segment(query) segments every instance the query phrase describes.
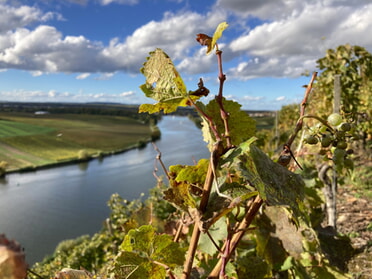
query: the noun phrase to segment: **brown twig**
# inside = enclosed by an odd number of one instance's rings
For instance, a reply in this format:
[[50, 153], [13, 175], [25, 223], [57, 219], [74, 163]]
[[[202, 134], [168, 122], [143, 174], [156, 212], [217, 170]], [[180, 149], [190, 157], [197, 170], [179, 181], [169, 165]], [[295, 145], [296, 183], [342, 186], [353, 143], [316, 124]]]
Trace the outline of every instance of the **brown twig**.
[[[160, 151], [154, 142], [152, 142], [152, 146], [153, 144], [154, 150], [159, 154], [156, 157], [156, 158], [159, 162], [161, 164], [162, 168], [168, 179], [169, 181], [170, 177], [169, 174], [161, 158], [162, 155]], [[154, 173], [155, 178], [156, 177]]]
[[224, 244], [223, 250], [224, 252], [227, 248], [229, 253], [225, 255], [224, 259], [219, 259], [218, 263], [217, 263], [212, 271], [209, 275], [208, 278], [218, 278], [219, 276], [220, 271], [223, 266], [224, 262], [226, 264], [235, 250], [239, 242], [250, 225], [255, 217], [263, 202], [259, 195], [255, 199], [249, 208], [244, 218], [240, 224], [236, 232], [231, 239], [229, 246], [225, 245]]
[[228, 149], [232, 148], [230, 133], [228, 122], [229, 115], [225, 110], [223, 104], [223, 88], [226, 77], [224, 73], [223, 74], [222, 63], [222, 51], [217, 49], [216, 54], [217, 56], [219, 73], [218, 76], [220, 82], [219, 85], [219, 92], [217, 96], [216, 95], [216, 100], [219, 105], [220, 109], [221, 118], [224, 124], [225, 130], [224, 137], [226, 138], [227, 148]]
[[294, 132], [283, 147], [283, 149], [279, 157], [278, 162], [280, 164], [286, 167], [287, 167], [291, 159], [293, 155], [291, 151], [291, 145], [293, 144], [294, 140], [299, 132], [302, 128], [303, 124], [303, 119], [305, 115], [305, 110], [307, 105], [307, 101], [310, 93], [311, 93], [313, 84], [317, 75], [317, 72], [314, 72], [311, 79], [309, 83], [306, 87], [306, 89], [304, 97], [301, 103], [300, 116], [299, 120], [297, 121], [296, 126]]
[[[199, 207], [199, 211], [201, 214], [205, 212], [207, 207], [208, 202], [214, 179], [214, 173], [213, 169], [217, 168], [218, 161], [222, 153], [223, 148], [222, 147], [222, 143], [223, 142], [219, 141], [214, 145], [214, 149], [211, 153], [211, 157], [208, 168], [205, 182], [203, 188], [203, 193]], [[193, 232], [190, 241], [190, 243], [185, 262], [184, 267], [182, 278], [185, 279], [189, 278], [191, 271], [196, 251], [200, 236], [201, 232], [199, 228], [198, 224], [194, 224]]]
[[176, 233], [173, 240], [174, 242], [178, 242], [180, 238], [182, 230], [184, 225], [184, 221], [183, 221], [185, 214], [186, 213], [182, 213], [181, 219], [178, 223], [178, 225]]

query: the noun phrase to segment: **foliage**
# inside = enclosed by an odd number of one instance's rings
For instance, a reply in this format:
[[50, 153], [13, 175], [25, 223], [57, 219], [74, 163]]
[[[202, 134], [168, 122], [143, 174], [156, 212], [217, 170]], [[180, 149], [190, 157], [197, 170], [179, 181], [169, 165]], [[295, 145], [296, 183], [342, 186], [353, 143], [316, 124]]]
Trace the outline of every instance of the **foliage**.
[[372, 93], [372, 56], [365, 48], [358, 46], [352, 46], [347, 44], [339, 46], [335, 49], [329, 49], [324, 57], [317, 61], [318, 67], [322, 71], [317, 80], [314, 91], [312, 94], [312, 101], [309, 109], [310, 113], [317, 112], [317, 115], [324, 118], [332, 112], [333, 90], [334, 92], [334, 80], [336, 75], [340, 75], [341, 91], [341, 100], [342, 112], [346, 114], [350, 114], [355, 123], [360, 124], [360, 129], [370, 136], [372, 131], [370, 118], [372, 114], [371, 91]]
[[130, 230], [125, 237], [123, 242], [120, 247], [120, 251], [116, 257], [112, 269], [114, 274], [114, 278], [157, 278], [161, 279], [166, 277], [167, 269], [173, 269], [184, 262], [185, 248], [181, 248], [179, 244], [173, 241], [171, 235], [160, 234], [162, 235], [156, 234], [154, 228], [150, 225], [146, 225], [138, 228]]
[[[229, 116], [229, 137], [233, 145], [237, 145], [246, 140], [254, 136], [256, 129], [255, 122], [252, 118], [247, 115], [247, 113], [241, 110], [241, 105], [234, 101], [223, 98], [222, 102], [224, 109]], [[218, 133], [223, 135], [225, 127], [223, 120], [220, 116], [220, 108], [216, 100], [212, 100], [205, 106], [200, 102], [197, 103], [204, 112], [207, 115], [214, 120], [214, 124]], [[207, 119], [203, 116], [202, 128], [204, 140], [208, 143], [209, 150], [213, 150], [213, 145], [217, 142], [215, 136], [211, 130]]]
[[[210, 92], [200, 79], [197, 91], [187, 91], [184, 83], [168, 55], [159, 48], [152, 52], [141, 70], [147, 81], [140, 87], [145, 95], [154, 99], [157, 103], [140, 106], [140, 112], [157, 113], [161, 111], [168, 113], [174, 111], [180, 106], [192, 106], [202, 118], [204, 140], [209, 143], [210, 159], [200, 159], [195, 165], [174, 165], [165, 170], [168, 187], [164, 190], [164, 184], [159, 177], [159, 188], [153, 190], [153, 194], [147, 202], [127, 202], [115, 194], [109, 203], [112, 211], [108, 224], [101, 232], [90, 239], [84, 237], [76, 242], [62, 244], [51, 260], [45, 263], [47, 272], [55, 271], [57, 263], [63, 263], [64, 267], [78, 268], [78, 264], [95, 274], [107, 278], [175, 278], [179, 276], [183, 278], [231, 278], [235, 277], [274, 278], [348, 278], [348, 276], [331, 266], [322, 251], [317, 235], [311, 226], [318, 222], [317, 217], [308, 207], [318, 207], [321, 202], [313, 176], [306, 177], [307, 188], [301, 176], [287, 169], [280, 159], [275, 163], [255, 145], [255, 123], [246, 113], [242, 112], [240, 104], [223, 98], [223, 85], [226, 78], [222, 71], [222, 53], [216, 43], [228, 25], [223, 23], [217, 27], [213, 37], [198, 33], [197, 39], [201, 45], [207, 46], [207, 54], [215, 48], [218, 63], [220, 88], [215, 98], [206, 105], [196, 101]], [[158, 233], [163, 229], [155, 227], [161, 223], [151, 218], [145, 219], [148, 209], [151, 216], [163, 217], [164, 227], [177, 219], [172, 235]], [[341, 128], [331, 125], [332, 120], [319, 120], [336, 136], [332, 142], [339, 141], [337, 134]], [[297, 115], [293, 106], [288, 106], [292, 119]], [[81, 260], [76, 255], [77, 251], [84, 252]], [[307, 117], [301, 109], [300, 121]], [[289, 143], [285, 150], [292, 155]], [[296, 133], [302, 129], [296, 122]], [[166, 201], [160, 201], [161, 190]], [[310, 197], [305, 199], [305, 192]], [[280, 117], [288, 117], [288, 113]]]

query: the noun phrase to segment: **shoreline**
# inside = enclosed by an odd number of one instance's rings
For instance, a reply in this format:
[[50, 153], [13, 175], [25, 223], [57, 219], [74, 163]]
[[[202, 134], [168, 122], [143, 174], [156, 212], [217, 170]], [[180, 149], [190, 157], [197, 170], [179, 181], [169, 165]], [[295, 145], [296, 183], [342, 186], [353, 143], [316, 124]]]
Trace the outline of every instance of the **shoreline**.
[[54, 162], [41, 165], [37, 165], [27, 166], [22, 168], [6, 170], [1, 177], [5, 177], [9, 174], [20, 173], [35, 172], [39, 170], [51, 169], [52, 168], [59, 167], [76, 164], [87, 162], [94, 160], [100, 159], [102, 158], [120, 154], [136, 149], [141, 149], [145, 147], [150, 143], [159, 140], [160, 136], [155, 139], [152, 137], [145, 139], [140, 140], [135, 144], [129, 146], [125, 148], [111, 151], [102, 152], [98, 154], [90, 156], [86, 158], [73, 158], [61, 161]]

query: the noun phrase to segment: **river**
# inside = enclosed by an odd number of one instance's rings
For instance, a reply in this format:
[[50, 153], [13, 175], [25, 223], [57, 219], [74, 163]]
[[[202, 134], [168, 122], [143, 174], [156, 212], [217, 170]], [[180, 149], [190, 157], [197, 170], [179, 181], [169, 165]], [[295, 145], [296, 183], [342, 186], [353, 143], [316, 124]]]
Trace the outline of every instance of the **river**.
[[[121, 154], [106, 157], [102, 160], [93, 160], [84, 164], [64, 166], [26, 173], [16, 173], [10, 174], [0, 181], [0, 233], [5, 233], [8, 238], [17, 240], [25, 249], [27, 262], [31, 265], [37, 261], [42, 260], [47, 254], [52, 254], [56, 246], [61, 240], [75, 238], [84, 234], [93, 234], [99, 231], [109, 212], [107, 202], [113, 193], [118, 193], [124, 198], [130, 200], [139, 198], [141, 193], [148, 194], [148, 190], [156, 185], [156, 180], [152, 174], [157, 153], [150, 143], [145, 148], [131, 150]], [[208, 158], [209, 154], [199, 129], [186, 117], [166, 116], [158, 124], [162, 135], [160, 140], [155, 143], [162, 153], [162, 159], [166, 166], [174, 164], [193, 164], [193, 161], [202, 158]], [[163, 174], [159, 168], [158, 174]]]

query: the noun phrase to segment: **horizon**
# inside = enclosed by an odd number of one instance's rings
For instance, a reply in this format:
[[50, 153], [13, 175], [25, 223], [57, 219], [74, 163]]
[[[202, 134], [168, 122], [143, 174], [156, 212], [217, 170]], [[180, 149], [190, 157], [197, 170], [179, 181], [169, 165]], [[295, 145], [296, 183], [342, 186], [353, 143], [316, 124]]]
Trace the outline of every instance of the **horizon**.
[[[101, 101], [93, 102], [58, 102], [48, 101], [44, 102], [34, 101], [27, 102], [17, 101], [1, 101], [0, 99], [0, 105], [3, 104], [7, 103], [14, 104], [41, 105], [46, 105], [50, 104], [57, 105], [105, 105], [109, 106], [110, 105], [114, 105], [132, 107], [138, 107], [142, 104], [128, 104], [124, 103], [104, 102], [99, 102]], [[253, 109], [242, 109], [243, 111], [250, 112], [276, 112], [277, 110]], [[191, 110], [196, 112], [193, 107], [180, 107], [176, 110]], [[162, 114], [167, 115], [172, 115], [172, 113], [166, 114], [162, 113], [161, 111]]]

